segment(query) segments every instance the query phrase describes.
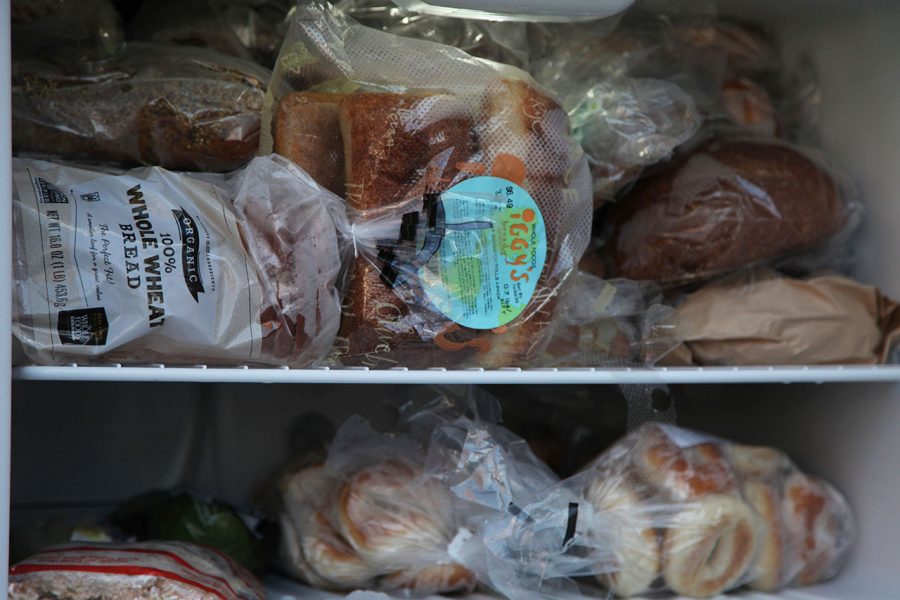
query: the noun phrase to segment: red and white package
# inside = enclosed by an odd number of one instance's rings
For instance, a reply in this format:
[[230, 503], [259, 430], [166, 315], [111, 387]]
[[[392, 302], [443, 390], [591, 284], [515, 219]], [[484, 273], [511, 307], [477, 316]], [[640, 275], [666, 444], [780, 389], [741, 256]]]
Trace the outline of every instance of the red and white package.
[[68, 600], [86, 600], [97, 598], [108, 600], [135, 600], [164, 598], [172, 600], [265, 600], [265, 593], [261, 584], [251, 573], [223, 554], [210, 548], [182, 542], [143, 542], [123, 544], [69, 544], [51, 547], [11, 567], [9, 574], [8, 600], [38, 600], [42, 598], [64, 597]]

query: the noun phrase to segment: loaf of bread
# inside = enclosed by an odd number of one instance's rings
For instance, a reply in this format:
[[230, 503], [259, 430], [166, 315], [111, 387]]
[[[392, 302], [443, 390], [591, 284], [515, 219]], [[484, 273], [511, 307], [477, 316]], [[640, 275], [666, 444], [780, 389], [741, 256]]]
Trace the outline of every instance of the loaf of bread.
[[780, 143], [753, 139], [725, 140], [711, 142], [661, 174], [642, 181], [608, 212], [608, 253], [611, 275], [636, 280], [653, 280], [665, 285], [675, 285], [706, 279], [743, 267], [811, 248], [823, 243], [839, 231], [845, 221], [845, 206], [837, 183], [832, 175], [796, 149]]
[[[456, 324], [420, 298], [390, 287], [383, 278], [384, 264], [373, 256], [372, 245], [379, 240], [367, 240], [350, 267], [341, 328], [334, 353], [340, 364], [383, 368], [401, 366], [416, 368], [470, 364], [487, 367], [514, 366], [533, 358], [547, 341], [544, 333], [552, 319], [557, 290], [570, 271], [558, 268], [560, 240], [570, 233], [573, 224], [565, 219], [574, 200], [563, 192], [572, 173], [571, 145], [564, 112], [554, 101], [523, 81], [499, 80], [488, 91], [472, 100], [447, 94], [420, 93], [408, 94], [359, 92], [342, 95], [294, 92], [281, 99], [273, 117], [274, 149], [297, 162], [331, 190], [343, 190], [360, 226], [385, 217], [399, 219], [404, 212], [421, 211], [424, 193], [445, 190], [474, 173], [461, 171], [460, 165], [480, 165], [483, 172], [524, 185], [541, 209], [547, 231], [547, 264], [525, 314], [502, 329], [474, 330]], [[395, 227], [391, 236], [398, 237], [400, 228]]]
[[258, 150], [260, 114], [270, 73], [255, 64], [206, 49], [135, 43], [108, 60], [67, 66], [36, 59], [16, 63], [13, 70], [13, 148], [15, 152], [47, 155], [80, 162], [111, 163], [124, 166], [153, 165], [175, 170], [230, 171], [249, 161]]
[[360, 26], [345, 15], [319, 5], [305, 5], [296, 11], [269, 93], [264, 119], [275, 150], [291, 158], [333, 191], [342, 188], [351, 216], [354, 257], [348, 268], [342, 323], [333, 360], [344, 366], [399, 367], [521, 366], [546, 344], [557, 297], [586, 245], [590, 230], [589, 175], [585, 157], [570, 133], [566, 111], [526, 75], [511, 67], [475, 60], [458, 49], [395, 36]]
[[277, 108], [273, 133], [274, 151], [288, 158], [307, 172], [319, 184], [342, 198], [345, 194], [344, 154], [339, 117], [339, 108], [342, 95], [295, 92], [283, 97]]

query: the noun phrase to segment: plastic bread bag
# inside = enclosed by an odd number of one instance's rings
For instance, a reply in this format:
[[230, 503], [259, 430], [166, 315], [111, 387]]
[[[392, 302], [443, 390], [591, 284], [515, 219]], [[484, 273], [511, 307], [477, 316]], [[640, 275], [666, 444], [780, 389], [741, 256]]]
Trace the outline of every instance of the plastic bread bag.
[[475, 585], [474, 575], [448, 555], [448, 548], [459, 526], [458, 516], [453, 507], [453, 498], [445, 483], [425, 474], [425, 447], [420, 441], [404, 434], [375, 432], [361, 417], [352, 417], [341, 426], [325, 457], [314, 453], [304, 461], [297, 462], [281, 479], [279, 486], [281, 499], [279, 564], [286, 573], [315, 587], [336, 590], [372, 589], [407, 595], [423, 595], [471, 591]]
[[772, 135], [781, 130], [769, 87], [775, 83], [780, 64], [777, 46], [766, 31], [747, 25], [718, 20], [710, 3], [664, 3], [638, 1], [613, 28], [579, 24], [556, 26], [549, 51], [533, 64], [537, 81], [559, 95], [572, 120], [574, 132], [591, 159], [596, 205], [612, 200], [638, 178], [645, 168], [669, 158], [673, 151], [695, 136], [703, 121], [722, 122], [754, 132]]
[[12, 0], [10, 4], [12, 55], [17, 60], [38, 56], [50, 56], [61, 53], [74, 62], [86, 60], [97, 60], [113, 55], [124, 46], [124, 36], [121, 17], [110, 0]]
[[729, 135], [707, 141], [657, 174], [644, 179], [601, 216], [604, 244], [600, 251], [607, 263], [602, 276], [654, 281], [666, 288], [707, 280], [748, 266], [776, 263], [808, 271], [835, 263], [844, 251], [844, 241], [854, 232], [863, 213], [850, 180], [812, 151], [774, 139]]
[[804, 279], [792, 279], [773, 272], [763, 271], [711, 283], [683, 297], [677, 305], [674, 315], [674, 329], [684, 344], [663, 360], [668, 365], [720, 365], [731, 366], [773, 364], [798, 365], [836, 364], [878, 364], [888, 362], [900, 334], [900, 312], [896, 303], [875, 288], [838, 275], [819, 275]]
[[165, 42], [198, 47], [207, 47], [232, 56], [255, 61], [268, 67], [273, 65], [287, 29], [287, 15], [293, 4], [287, 0], [145, 0], [130, 21], [128, 29], [129, 39], [158, 42]]
[[339, 0], [334, 6], [363, 25], [376, 28], [397, 35], [428, 40], [458, 48], [473, 56], [527, 69], [530, 57], [534, 51], [530, 45], [535, 41], [530, 38], [528, 24], [523, 22], [477, 20], [425, 14], [401, 8], [390, 0]]
[[200, 48], [132, 43], [122, 52], [105, 60], [86, 62], [53, 62], [37, 59], [14, 63], [12, 100], [14, 152], [43, 155], [82, 162], [115, 164], [124, 166], [155, 165], [170, 169], [204, 171], [228, 171], [244, 165], [256, 154], [259, 143], [260, 113], [270, 72], [256, 64]]
[[254, 159], [246, 168], [228, 175], [172, 173], [159, 168], [144, 168], [113, 174], [34, 160], [14, 159], [14, 261], [16, 274], [14, 332], [31, 359], [40, 364], [98, 362], [158, 362], [188, 364], [254, 364], [306, 366], [325, 357], [334, 339], [340, 321], [339, 277], [341, 262], [337, 229], [347, 229], [341, 201], [284, 158], [276, 155]]
[[583, 496], [600, 518], [587, 529], [589, 535], [612, 543], [618, 566], [614, 572], [598, 573], [600, 581], [620, 598], [666, 589], [685, 597], [708, 598], [743, 585], [770, 593], [788, 586], [814, 585], [835, 576], [845, 561], [856, 533], [855, 521], [845, 499], [826, 481], [803, 473], [781, 452], [772, 448], [741, 445], [669, 425], [649, 424], [631, 433], [596, 459], [585, 471], [572, 479], [582, 485]]
[[206, 547], [182, 542], [142, 542], [122, 544], [75, 543], [48, 548], [9, 568], [8, 600], [32, 600], [36, 598], [127, 598], [135, 600], [166, 598], [172, 600], [265, 600], [265, 591], [261, 583], [245, 569], [226, 556]]
[[678, 346], [679, 341], [673, 332], [672, 308], [664, 305], [658, 289], [652, 284], [622, 280], [604, 281], [583, 271], [578, 273], [576, 282], [561, 301], [560, 314], [549, 346], [536, 365], [546, 367], [651, 366], [662, 357]]
[[556, 303], [586, 246], [590, 232], [590, 179], [584, 155], [569, 133], [565, 111], [520, 70], [474, 58], [457, 49], [363, 27], [336, 10], [315, 4], [297, 9], [268, 92], [271, 114], [265, 118], [263, 132], [273, 133], [274, 149], [300, 165], [325, 187], [345, 197], [352, 212], [356, 253], [352, 264], [334, 360], [347, 366], [424, 368], [465, 366], [498, 367], [522, 364], [538, 354], [547, 341]]

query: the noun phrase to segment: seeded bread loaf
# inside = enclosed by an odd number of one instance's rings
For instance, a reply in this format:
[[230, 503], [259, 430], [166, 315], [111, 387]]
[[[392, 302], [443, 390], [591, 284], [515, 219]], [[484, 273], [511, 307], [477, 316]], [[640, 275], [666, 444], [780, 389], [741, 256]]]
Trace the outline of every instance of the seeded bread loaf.
[[749, 139], [714, 141], [696, 151], [679, 164], [660, 174], [640, 182], [628, 196], [614, 206], [607, 217], [610, 230], [608, 251], [611, 275], [636, 280], [653, 280], [668, 286], [711, 278], [729, 271], [817, 246], [838, 232], [844, 221], [845, 211], [836, 180], [812, 160], [790, 146], [776, 142]]
[[125, 166], [154, 165], [175, 170], [230, 171], [248, 162], [258, 150], [260, 113], [270, 73], [250, 62], [222, 55], [206, 49], [135, 43], [111, 59], [73, 66], [37, 60], [17, 62], [13, 70], [13, 151], [45, 155], [83, 162], [113, 163]]

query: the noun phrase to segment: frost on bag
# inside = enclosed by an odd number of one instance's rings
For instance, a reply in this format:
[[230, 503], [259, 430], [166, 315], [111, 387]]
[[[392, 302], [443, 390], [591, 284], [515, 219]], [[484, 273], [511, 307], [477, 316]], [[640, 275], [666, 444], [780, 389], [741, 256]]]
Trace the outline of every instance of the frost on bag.
[[590, 467], [576, 477], [597, 518], [588, 536], [607, 541], [615, 553], [617, 569], [598, 575], [601, 582], [619, 596], [628, 597], [666, 588], [685, 597], [708, 598], [743, 585], [770, 593], [787, 586], [813, 585], [834, 577], [845, 561], [856, 531], [853, 517], [845, 499], [827, 481], [802, 473], [783, 453], [772, 448], [740, 445], [672, 426], [649, 424], [627, 436], [595, 460]]
[[9, 568], [8, 600], [32, 600], [38, 598], [127, 598], [131, 600], [155, 600], [163, 597], [169, 600], [264, 600], [265, 592], [261, 583], [248, 571], [226, 556], [210, 548], [182, 542], [144, 542], [123, 544], [77, 543], [50, 547]]
[[520, 70], [471, 57], [454, 48], [362, 27], [338, 11], [315, 5], [297, 9], [269, 90], [263, 132], [271, 132], [273, 149], [297, 163], [328, 189], [346, 198], [352, 220], [355, 256], [350, 265], [342, 324], [333, 358], [339, 364], [383, 368], [395, 367], [514, 366], [532, 359], [546, 343], [558, 296], [586, 247], [590, 232], [590, 179], [583, 153], [570, 135], [566, 112]]
[[321, 188], [291, 162], [275, 155], [255, 159], [244, 169], [228, 175], [172, 173], [156, 167], [111, 174], [32, 160], [14, 160], [14, 256], [16, 275], [14, 332], [31, 359], [41, 364], [102, 361], [231, 364], [284, 364], [302, 367], [325, 357], [339, 325], [340, 307], [337, 285], [340, 263], [336, 225], [345, 217], [339, 199]]

